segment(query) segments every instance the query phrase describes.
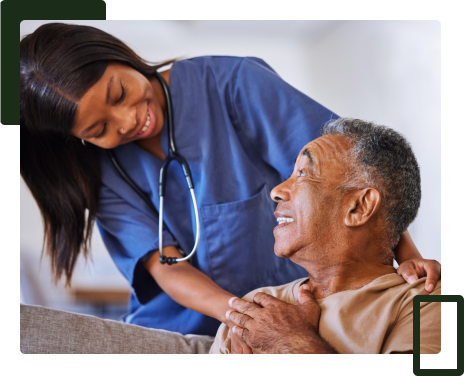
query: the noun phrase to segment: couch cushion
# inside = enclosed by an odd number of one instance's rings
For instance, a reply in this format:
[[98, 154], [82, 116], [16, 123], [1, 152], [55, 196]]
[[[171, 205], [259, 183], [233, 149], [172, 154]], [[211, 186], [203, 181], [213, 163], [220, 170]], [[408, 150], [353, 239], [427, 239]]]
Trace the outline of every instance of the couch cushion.
[[21, 321], [20, 328], [20, 349], [22, 353], [49, 354], [89, 353], [100, 354], [199, 354], [208, 353], [213, 341], [213, 337], [194, 335], [182, 335], [178, 333], [142, 327], [111, 320], [101, 319], [93, 316], [71, 313], [43, 307], [20, 304]]

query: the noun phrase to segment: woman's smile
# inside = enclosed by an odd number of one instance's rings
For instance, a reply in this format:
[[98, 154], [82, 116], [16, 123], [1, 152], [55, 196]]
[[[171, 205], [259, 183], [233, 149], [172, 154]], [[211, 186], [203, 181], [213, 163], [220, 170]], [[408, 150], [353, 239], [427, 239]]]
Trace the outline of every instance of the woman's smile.
[[103, 148], [113, 148], [129, 142], [141, 142], [145, 139], [160, 135], [163, 124], [163, 110], [160, 101], [164, 101], [163, 92], [158, 93], [157, 80], [153, 84], [142, 74], [126, 65], [110, 62], [103, 75], [84, 95], [79, 102], [74, 126], [72, 130], [72, 134], [96, 145]]
[[135, 134], [133, 138], [137, 139], [141, 139], [150, 136], [151, 133], [155, 127], [156, 123], [156, 118], [153, 111], [150, 107], [151, 106], [147, 105], [147, 111], [145, 121], [142, 126], [139, 127], [139, 132]]

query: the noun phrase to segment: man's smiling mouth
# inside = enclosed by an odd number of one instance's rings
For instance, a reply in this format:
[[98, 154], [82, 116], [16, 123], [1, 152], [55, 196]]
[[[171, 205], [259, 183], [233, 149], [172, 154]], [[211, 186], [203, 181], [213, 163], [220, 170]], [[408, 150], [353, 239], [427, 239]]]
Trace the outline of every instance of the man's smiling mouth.
[[284, 217], [278, 217], [277, 220], [278, 223], [280, 224], [292, 222], [294, 221], [294, 218]]

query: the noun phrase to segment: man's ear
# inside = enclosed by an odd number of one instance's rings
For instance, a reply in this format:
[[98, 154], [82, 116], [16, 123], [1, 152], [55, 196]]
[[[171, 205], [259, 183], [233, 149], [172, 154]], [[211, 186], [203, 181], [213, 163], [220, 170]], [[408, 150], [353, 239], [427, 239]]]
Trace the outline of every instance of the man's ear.
[[365, 189], [357, 191], [352, 194], [349, 202], [349, 206], [346, 212], [344, 220], [346, 226], [351, 227], [356, 227], [365, 224], [378, 210], [381, 203], [381, 196], [378, 190], [371, 188], [365, 188]]

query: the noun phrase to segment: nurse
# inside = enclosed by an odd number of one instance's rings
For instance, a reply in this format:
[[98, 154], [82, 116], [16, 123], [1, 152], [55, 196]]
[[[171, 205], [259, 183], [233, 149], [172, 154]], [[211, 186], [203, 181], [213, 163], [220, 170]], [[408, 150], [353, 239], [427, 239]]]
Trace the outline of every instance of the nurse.
[[[289, 260], [276, 257], [273, 252], [274, 205], [269, 192], [292, 173], [293, 161], [304, 144], [318, 137], [322, 125], [336, 115], [282, 80], [262, 59], [212, 56], [149, 65], [118, 39], [100, 30], [90, 27], [54, 23], [44, 25], [22, 40], [20, 46], [21, 116], [21, 174], [37, 202], [43, 216], [46, 244], [56, 281], [64, 275], [69, 284], [78, 253], [88, 254], [92, 229], [95, 219], [107, 249], [116, 265], [132, 287], [129, 313], [124, 320], [139, 325], [187, 333], [214, 335], [221, 321], [229, 324], [225, 316], [229, 298], [242, 295], [259, 287], [284, 284], [308, 274], [303, 269]], [[174, 129], [177, 148], [189, 164], [195, 185], [200, 217], [201, 237], [197, 253], [188, 261], [169, 266], [159, 264], [158, 217], [121, 177], [111, 162], [105, 149], [112, 149], [122, 167], [158, 209], [158, 185], [160, 168], [168, 150], [165, 96], [153, 72], [172, 63], [172, 67], [161, 72], [170, 89], [173, 105]], [[170, 257], [180, 257], [192, 249], [195, 237], [194, 215], [183, 171], [175, 163], [168, 172], [164, 210], [163, 254]], [[400, 274], [410, 281], [427, 274], [433, 286], [440, 277], [440, 266], [436, 261], [422, 260], [409, 235], [404, 233], [396, 251]]]

